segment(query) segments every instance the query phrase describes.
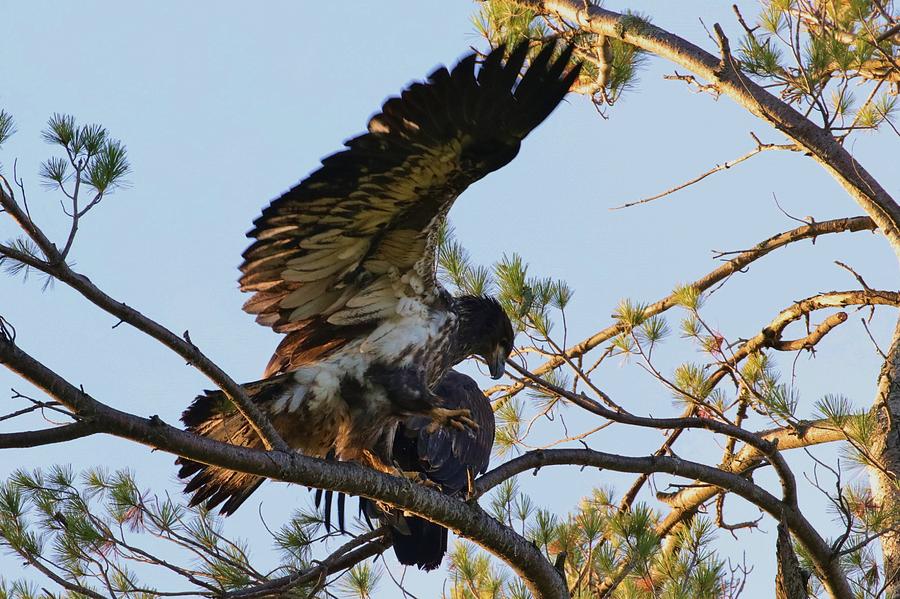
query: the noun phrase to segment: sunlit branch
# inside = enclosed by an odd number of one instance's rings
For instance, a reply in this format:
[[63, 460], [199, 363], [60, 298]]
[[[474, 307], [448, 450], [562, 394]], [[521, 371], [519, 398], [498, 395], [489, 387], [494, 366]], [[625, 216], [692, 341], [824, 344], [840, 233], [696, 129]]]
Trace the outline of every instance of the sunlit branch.
[[727, 41], [723, 34], [718, 36], [722, 55], [717, 57], [682, 38], [647, 22], [636, 24], [623, 15], [596, 5], [575, 0], [516, 0], [542, 14], [555, 15], [583, 31], [619, 39], [672, 62], [717, 85], [721, 91], [750, 112], [778, 129], [809, 153], [836, 180], [878, 225], [896, 253], [900, 254], [900, 207], [875, 178], [871, 176], [835, 138], [780, 99], [771, 94], [742, 72], [736, 60], [722, 43]]
[[[795, 242], [828, 234], [869, 230], [874, 230], [875, 224], [869, 217], [852, 217], [812, 223], [781, 233], [763, 241], [751, 248], [736, 255], [727, 262], [689, 285], [700, 291], [706, 290], [745, 268], [753, 262], [774, 250]], [[571, 359], [584, 354], [625, 331], [627, 327], [624, 323], [619, 322], [603, 329], [566, 350], [566, 356]], [[677, 295], [673, 293], [647, 306], [643, 313], [648, 318], [666, 311], [679, 304]], [[548, 360], [531, 371], [540, 376], [564, 364], [566, 359], [560, 356]], [[512, 397], [525, 387], [520, 384], [513, 384], [504, 390], [505, 397]]]

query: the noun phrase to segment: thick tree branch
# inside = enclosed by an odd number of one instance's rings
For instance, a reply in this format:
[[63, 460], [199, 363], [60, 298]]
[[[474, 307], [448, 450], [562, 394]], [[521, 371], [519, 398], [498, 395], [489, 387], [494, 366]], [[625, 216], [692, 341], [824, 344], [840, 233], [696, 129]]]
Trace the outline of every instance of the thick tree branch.
[[565, 581], [536, 547], [486, 513], [476, 503], [472, 505], [401, 478], [389, 476], [353, 463], [325, 461], [294, 453], [255, 450], [214, 441], [170, 426], [155, 416], [144, 418], [117, 410], [98, 401], [74, 386], [6, 339], [0, 339], [0, 362], [59, 401], [93, 422], [104, 432], [200, 462], [283, 481], [365, 497], [390, 504], [426, 518], [456, 531], [505, 561], [521, 576], [537, 598], [568, 598]]
[[777, 563], [777, 572], [775, 584], [776, 590], [776, 599], [808, 599], [807, 584], [809, 573], [804, 574], [793, 548], [790, 536], [785, 526], [779, 522], [777, 529], [776, 551]]
[[635, 19], [579, 0], [517, 0], [522, 4], [545, 14], [559, 17], [584, 31], [621, 40], [672, 62], [717, 85], [718, 89], [750, 112], [778, 129], [809, 153], [850, 195], [877, 224], [889, 241], [896, 254], [900, 257], [900, 207], [875, 178], [871, 176], [833, 136], [756, 83], [741, 71], [738, 63], [727, 49], [727, 40], [718, 28], [719, 43], [724, 55], [717, 57], [686, 40], [648, 22], [635, 23]]
[[222, 389], [262, 440], [267, 449], [277, 449], [281, 451], [291, 451], [264, 414], [249, 398], [241, 387], [199, 350], [189, 339], [187, 334], [182, 338], [125, 304], [110, 297], [92, 283], [86, 276], [76, 273], [67, 265], [54, 245], [20, 207], [13, 197], [0, 187], [0, 205], [35, 242], [47, 258], [46, 262], [7, 246], [0, 245], [0, 256], [19, 261], [67, 284], [98, 307], [161, 342], [196, 368]]
[[[893, 339], [879, 377], [877, 393], [874, 407], [878, 434], [875, 446], [870, 449], [881, 467], [871, 469], [873, 481], [874, 498], [878, 505], [887, 508], [900, 505], [900, 488], [898, 484], [900, 457], [900, 320], [898, 320]], [[900, 594], [900, 531], [889, 531], [882, 537], [881, 546], [884, 558], [885, 596], [895, 596]]]

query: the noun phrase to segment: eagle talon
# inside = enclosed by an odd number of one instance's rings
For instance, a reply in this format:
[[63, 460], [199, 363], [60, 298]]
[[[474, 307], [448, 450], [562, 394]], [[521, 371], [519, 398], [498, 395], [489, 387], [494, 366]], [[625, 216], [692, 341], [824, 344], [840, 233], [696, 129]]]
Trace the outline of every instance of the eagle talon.
[[425, 477], [424, 473], [416, 471], [406, 471], [395, 467], [391, 473], [396, 476], [417, 484], [427, 487], [439, 490], [441, 489], [440, 485]]
[[437, 407], [431, 409], [429, 417], [433, 420], [425, 430], [429, 433], [433, 433], [442, 426], [449, 426], [461, 431], [475, 431], [479, 429], [479, 425], [472, 419], [470, 410], [466, 409], [449, 409]]

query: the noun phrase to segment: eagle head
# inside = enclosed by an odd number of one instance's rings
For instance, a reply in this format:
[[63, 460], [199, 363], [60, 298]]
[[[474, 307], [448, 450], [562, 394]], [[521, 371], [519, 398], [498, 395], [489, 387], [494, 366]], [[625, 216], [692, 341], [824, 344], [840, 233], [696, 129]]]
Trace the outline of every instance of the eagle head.
[[506, 361], [513, 349], [514, 331], [508, 316], [495, 298], [484, 296], [463, 296], [454, 299], [454, 308], [459, 317], [458, 339], [456, 345], [459, 349], [457, 362], [471, 355], [478, 355], [487, 363], [492, 379], [498, 379], [504, 374]]

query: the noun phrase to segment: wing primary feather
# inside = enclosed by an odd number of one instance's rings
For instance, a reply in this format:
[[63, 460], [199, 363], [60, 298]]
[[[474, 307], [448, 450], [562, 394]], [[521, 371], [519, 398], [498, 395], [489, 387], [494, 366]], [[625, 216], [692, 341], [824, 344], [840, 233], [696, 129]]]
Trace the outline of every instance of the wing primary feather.
[[[458, 196], [469, 185], [515, 157], [521, 140], [555, 108], [578, 73], [577, 66], [567, 71], [572, 48], [558, 50], [556, 43], [544, 44], [521, 76], [531, 47], [527, 41], [513, 46], [507, 58], [505, 45], [492, 50], [479, 65], [475, 53], [465, 56], [451, 69], [440, 67], [432, 71], [425, 82], [412, 84], [397, 97], [389, 98], [369, 123], [369, 132], [347, 140], [344, 149], [323, 158], [319, 169], [271, 203], [255, 221], [249, 236], [255, 238], [244, 254], [240, 280], [242, 290], [258, 293], [246, 305], [247, 310], [257, 314], [257, 320], [282, 332], [309, 326], [357, 326], [369, 320], [374, 330], [398, 313], [395, 308], [404, 295], [424, 303], [442, 294], [436, 283], [434, 229]], [[396, 293], [365, 299], [366, 287], [378, 279], [391, 280], [413, 270], [424, 284]]]
[[511, 52], [503, 68], [499, 70], [497, 80], [499, 87], [508, 90], [512, 89], [524, 64], [529, 48], [529, 41], [523, 41], [516, 45]]

